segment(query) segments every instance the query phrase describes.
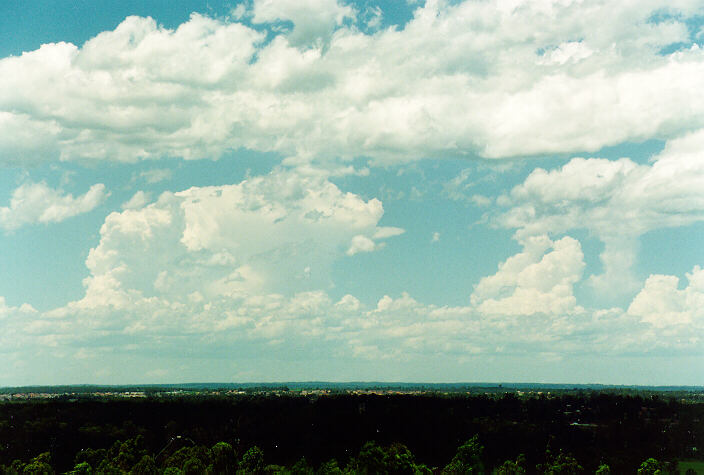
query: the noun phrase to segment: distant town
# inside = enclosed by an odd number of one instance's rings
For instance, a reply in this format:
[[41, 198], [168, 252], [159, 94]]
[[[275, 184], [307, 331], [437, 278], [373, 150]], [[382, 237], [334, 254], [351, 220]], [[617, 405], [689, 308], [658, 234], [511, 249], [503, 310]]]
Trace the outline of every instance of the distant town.
[[649, 396], [654, 395], [693, 401], [704, 401], [704, 386], [628, 386], [608, 385], [525, 383], [407, 383], [361, 382], [338, 383], [334, 382], [287, 382], [283, 383], [198, 383], [151, 385], [130, 385], [110, 386], [88, 385], [34, 386], [0, 388], [0, 401], [39, 399], [61, 399], [66, 400], [92, 398], [126, 399], [133, 398], [225, 397], [252, 396], [256, 395], [321, 397], [335, 395], [431, 395], [436, 396], [489, 395], [500, 396], [506, 394], [513, 394], [519, 397], [552, 397], [566, 395], [583, 395], [594, 393]]

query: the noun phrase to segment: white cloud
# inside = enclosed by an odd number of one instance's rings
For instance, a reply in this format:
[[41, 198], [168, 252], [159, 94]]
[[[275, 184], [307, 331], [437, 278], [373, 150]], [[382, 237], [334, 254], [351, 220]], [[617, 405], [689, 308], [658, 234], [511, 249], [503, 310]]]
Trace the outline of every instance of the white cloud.
[[0, 226], [6, 230], [11, 231], [30, 224], [60, 222], [71, 217], [91, 211], [105, 200], [108, 195], [103, 184], [95, 184], [84, 194], [74, 198], [72, 194], [65, 193], [61, 190], [51, 188], [42, 182], [38, 183], [26, 182], [14, 190], [8, 207], [0, 207]]
[[568, 62], [577, 63], [582, 60], [587, 58], [593, 54], [593, 51], [581, 42], [569, 41], [571, 42], [565, 42], [555, 47], [549, 49], [543, 53], [542, 57], [539, 61], [539, 63], [548, 65], [553, 64], [558, 64], [563, 65]]
[[479, 207], [487, 207], [492, 204], [492, 200], [491, 199], [483, 195], [477, 194], [475, 194], [470, 197], [470, 201]]
[[[189, 362], [201, 354], [239, 362], [256, 355], [268, 355], [273, 344], [277, 349], [276, 364], [283, 364], [288, 355], [299, 360], [331, 361], [336, 368], [371, 360], [417, 364], [430, 358], [458, 361], [470, 358], [490, 365], [495, 358], [552, 355], [565, 359], [575, 355], [595, 356], [685, 352], [693, 356], [704, 353], [704, 315], [701, 311], [704, 295], [704, 272], [697, 266], [687, 275], [690, 285], [679, 291], [676, 277], [653, 275], [626, 312], [618, 308], [586, 310], [576, 306], [568, 291], [581, 270], [581, 253], [578, 242], [567, 237], [557, 241], [533, 238], [521, 252], [504, 262], [496, 275], [484, 278], [476, 288], [471, 306], [451, 307], [422, 304], [405, 292], [396, 298], [386, 295], [369, 308], [352, 295], [346, 295], [336, 302], [323, 290], [300, 291], [289, 295], [259, 293], [260, 288], [237, 295], [208, 295], [206, 282], [193, 282], [191, 295], [168, 292], [149, 297], [143, 289], [121, 289], [122, 302], [92, 300], [90, 307], [77, 303], [41, 315], [30, 307], [8, 307], [0, 297], [0, 321], [6, 330], [0, 337], [0, 351], [9, 362], [10, 374], [22, 375], [21, 365], [39, 355], [58, 375], [66, 375], [76, 363], [82, 371], [119, 371], [128, 360], [152, 364], [163, 355], [177, 361], [187, 345]], [[102, 290], [114, 291], [110, 284]]]
[[151, 169], [144, 171], [140, 172], [140, 177], [144, 179], [147, 183], [152, 184], [164, 181], [171, 179], [172, 175], [172, 171], [169, 169]]
[[630, 315], [640, 317], [642, 322], [646, 322], [658, 328], [673, 326], [680, 326], [692, 336], [699, 338], [698, 332], [691, 332], [695, 328], [700, 330], [704, 329], [704, 270], [696, 265], [691, 273], [686, 274], [689, 284], [682, 290], [678, 289], [679, 280], [676, 276], [658, 275], [651, 275], [647, 280], [643, 288], [633, 300], [628, 309]]
[[374, 7], [368, 7], [364, 13], [366, 25], [368, 29], [373, 30], [377, 29], [381, 26], [383, 18], [383, 13], [382, 9], [378, 6]]
[[341, 25], [345, 18], [355, 19], [355, 12], [352, 7], [339, 3], [335, 0], [255, 0], [253, 7], [253, 23], [271, 23], [277, 21], [291, 21], [294, 25], [293, 32], [287, 37], [292, 45], [308, 45], [328, 41], [335, 28]]
[[[607, 145], [653, 138], [672, 138], [704, 127], [704, 95], [694, 94], [704, 74], [704, 51], [695, 45], [666, 56], [659, 53], [666, 45], [691, 42], [685, 21], [703, 11], [699, 2], [526, 2], [517, 4], [499, 1], [427, 2], [402, 29], [390, 28], [365, 35], [355, 23], [353, 8], [330, 0], [278, 1], [259, 0], [253, 4], [254, 22], [293, 21], [294, 30], [281, 32], [269, 43], [261, 33], [240, 23], [227, 23], [196, 15], [173, 31], [161, 28], [151, 19], [129, 17], [113, 31], [104, 32], [79, 47], [65, 43], [47, 44], [34, 51], [0, 60], [0, 153], [6, 163], [53, 160], [136, 160], [161, 157], [212, 158], [237, 148], [277, 152], [297, 162], [363, 156], [388, 164], [430, 157], [461, 156], [510, 157], [544, 153], [595, 150]], [[649, 21], [663, 7], [674, 14], [668, 21]], [[315, 38], [329, 39], [319, 46]]]
[[139, 190], [129, 200], [121, 205], [122, 210], [135, 209], [144, 207], [151, 199], [150, 193]]
[[363, 252], [373, 252], [381, 247], [370, 238], [366, 236], [362, 235], [357, 235], [352, 238], [350, 245], [346, 253], [351, 256]]
[[521, 239], [527, 236], [549, 233], [559, 234], [574, 229], [586, 229], [603, 241], [605, 248], [601, 255], [604, 273], [590, 277], [590, 282], [601, 295], [610, 296], [636, 291], [639, 283], [631, 271], [637, 256], [637, 237], [653, 229], [681, 226], [704, 220], [704, 162], [701, 158], [704, 135], [701, 131], [668, 142], [664, 150], [652, 159], [652, 164], [640, 165], [626, 158], [613, 161], [599, 158], [574, 158], [559, 169], [548, 171], [538, 168], [529, 175], [525, 181], [499, 200], [501, 204], [512, 207], [495, 221], [499, 226], [517, 229], [516, 235]]
[[387, 227], [379, 227], [372, 237], [375, 239], [385, 239], [391, 237], [397, 236], [405, 233], [405, 230], [401, 228], [395, 227], [385, 226]]
[[380, 243], [376, 241], [385, 239], [403, 234], [405, 230], [401, 228], [385, 226], [387, 227], [378, 227], [372, 236], [358, 235], [353, 237], [347, 250], [346, 253], [351, 256], [363, 252], [372, 252], [384, 248], [386, 244], [383, 242]]
[[490, 315], [531, 315], [540, 313], [558, 316], [579, 313], [584, 310], [576, 304], [576, 299], [573, 294], [573, 286], [580, 280], [584, 268], [583, 255], [579, 242], [569, 236], [553, 242], [546, 236], [529, 237], [523, 242], [524, 250], [500, 264], [498, 272], [494, 275], [482, 278], [473, 291], [471, 301], [480, 313]]
[[[74, 304], [81, 306], [110, 305], [118, 307], [133, 299], [132, 294], [177, 301], [196, 292], [206, 301], [223, 297], [236, 298], [246, 295], [279, 292], [286, 294], [331, 286], [330, 267], [334, 260], [342, 257], [349, 243], [374, 238], [380, 233], [388, 237], [399, 232], [393, 228], [380, 228], [376, 226], [383, 213], [382, 203], [375, 199], [365, 201], [355, 194], [342, 192], [322, 174], [310, 171], [278, 169], [268, 175], [253, 177], [234, 185], [195, 187], [177, 193], [165, 192], [153, 204], [127, 207], [124, 212], [110, 214], [101, 228], [99, 245], [90, 251], [86, 264], [92, 275], [86, 279], [86, 298]], [[144, 201], [138, 193], [133, 199]]]

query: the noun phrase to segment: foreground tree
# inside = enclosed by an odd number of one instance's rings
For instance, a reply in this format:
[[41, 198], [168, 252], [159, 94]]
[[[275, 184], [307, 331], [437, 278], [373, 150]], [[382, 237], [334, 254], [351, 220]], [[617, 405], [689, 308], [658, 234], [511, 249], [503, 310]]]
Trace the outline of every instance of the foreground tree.
[[213, 473], [230, 475], [236, 473], [237, 465], [237, 457], [232, 445], [226, 442], [217, 442], [211, 449], [212, 469]]
[[263, 473], [265, 465], [264, 464], [264, 455], [262, 450], [257, 445], [249, 449], [243, 456], [240, 465], [240, 470], [244, 473], [251, 473], [256, 474]]
[[482, 459], [484, 448], [479, 441], [478, 435], [475, 435], [458, 448], [456, 453], [452, 460], [442, 471], [443, 474], [472, 474], [472, 475], [484, 473], [485, 469]]
[[159, 471], [154, 460], [154, 458], [150, 455], [144, 455], [140, 460], [140, 461], [135, 464], [130, 471], [130, 475], [158, 475]]
[[609, 475], [611, 474], [611, 470], [609, 465], [607, 464], [600, 464], [600, 465], [595, 473], [595, 475]]
[[44, 452], [39, 455], [31, 460], [23, 469], [22, 473], [25, 474], [50, 475], [55, 473], [51, 465], [51, 457], [49, 452]]
[[574, 457], [560, 450], [557, 456], [552, 455], [549, 449], [546, 452], [546, 463], [538, 466], [537, 468], [539, 473], [546, 475], [575, 475], [583, 473], [584, 469], [577, 461]]
[[642, 462], [637, 472], [638, 475], [661, 475], [663, 472], [662, 468], [662, 464], [656, 459], [651, 457], [646, 460]]
[[520, 454], [515, 461], [506, 460], [497, 470], [496, 473], [498, 475], [522, 475], [526, 473], [526, 459], [524, 454]]

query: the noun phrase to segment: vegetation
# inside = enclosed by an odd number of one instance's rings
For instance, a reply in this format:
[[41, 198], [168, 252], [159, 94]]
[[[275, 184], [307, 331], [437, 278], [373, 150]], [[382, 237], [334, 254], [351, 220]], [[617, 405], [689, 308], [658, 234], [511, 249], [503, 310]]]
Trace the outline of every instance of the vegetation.
[[595, 394], [521, 397], [511, 393], [491, 396], [429, 395], [338, 395], [311, 397], [277, 394], [239, 397], [120, 400], [85, 399], [0, 402], [0, 474], [42, 473], [101, 474], [342, 474], [547, 474], [616, 473], [647, 474], [698, 473], [704, 462], [697, 454], [704, 441], [704, 403], [654, 397]]

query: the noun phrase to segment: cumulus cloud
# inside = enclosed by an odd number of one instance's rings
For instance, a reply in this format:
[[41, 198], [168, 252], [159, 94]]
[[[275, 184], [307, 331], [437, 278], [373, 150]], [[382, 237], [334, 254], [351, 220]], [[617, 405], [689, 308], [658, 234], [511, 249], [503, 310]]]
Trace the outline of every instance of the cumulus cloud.
[[639, 283], [631, 271], [637, 256], [637, 237], [653, 229], [682, 226], [704, 220], [704, 162], [701, 158], [704, 134], [700, 131], [668, 142], [663, 151], [653, 158], [651, 164], [638, 164], [629, 159], [610, 160], [598, 158], [575, 158], [560, 168], [549, 171], [538, 168], [531, 173], [523, 183], [513, 188], [509, 195], [501, 197], [499, 202], [511, 208], [496, 219], [496, 223], [503, 227], [517, 229], [516, 236], [521, 239], [527, 236], [549, 233], [563, 233], [573, 229], [586, 229], [603, 241], [605, 248], [601, 255], [604, 273], [590, 277], [591, 284], [604, 296], [636, 291]]
[[28, 182], [21, 185], [13, 191], [9, 206], [0, 208], [0, 227], [8, 231], [14, 230], [26, 225], [38, 223], [47, 223], [60, 222], [77, 215], [89, 212], [102, 203], [108, 195], [103, 184], [95, 184], [84, 194], [74, 198], [72, 194], [64, 193], [63, 190], [51, 188], [42, 182], [38, 183]]
[[[626, 141], [674, 137], [704, 127], [704, 95], [694, 94], [704, 73], [704, 53], [692, 40], [685, 21], [703, 12], [698, 2], [517, 2], [426, 2], [403, 28], [393, 27], [365, 34], [352, 8], [334, 0], [278, 1], [260, 0], [253, 3], [252, 19], [275, 31], [270, 42], [264, 33], [237, 22], [225, 22], [197, 15], [174, 30], [162, 28], [151, 18], [128, 17], [113, 31], [103, 32], [80, 47], [66, 43], [48, 44], [19, 56], [0, 59], [0, 154], [5, 162], [54, 160], [136, 160], [161, 157], [212, 158], [239, 148], [279, 153], [295, 162], [364, 156], [383, 163], [447, 156], [509, 157], [545, 153], [592, 150]], [[692, 45], [667, 55], [659, 52], [671, 44]], [[651, 20], [663, 7], [673, 14], [665, 21]], [[293, 29], [277, 30], [279, 21], [292, 21]]]
[[[41, 315], [29, 306], [9, 307], [0, 298], [0, 321], [7, 330], [0, 337], [0, 351], [10, 363], [10, 375], [22, 375], [21, 365], [39, 354], [56, 373], [64, 376], [77, 364], [82, 376], [97, 371], [114, 371], [126, 364], [154, 364], [161, 357], [178, 360], [187, 347], [189, 362], [226, 356], [228, 361], [242, 362], [254, 355], [267, 355], [276, 347], [275, 363], [280, 366], [290, 359], [330, 361], [335, 368], [381, 360], [391, 364], [409, 364], [440, 357], [444, 361], [492, 363], [496, 358], [588, 355], [592, 356], [671, 353], [703, 354], [704, 316], [701, 311], [704, 295], [704, 271], [696, 266], [688, 276], [689, 284], [680, 290], [676, 276], [652, 276], [627, 309], [585, 309], [575, 304], [570, 289], [582, 269], [580, 244], [568, 236], [556, 241], [543, 237], [524, 242], [524, 250], [502, 263], [497, 273], [481, 280], [471, 298], [471, 305], [454, 307], [424, 304], [405, 292], [396, 297], [386, 295], [370, 306], [349, 294], [335, 301], [325, 290], [302, 290], [286, 295], [267, 292], [265, 286], [238, 293], [213, 293], [208, 290], [213, 280], [196, 279], [180, 292], [148, 292], [148, 282], [125, 281], [123, 274], [133, 262], [123, 249], [113, 248], [114, 259], [123, 263], [109, 275], [102, 274], [103, 286], [99, 290], [95, 267], [83, 300]], [[158, 231], [133, 228], [141, 240], [161, 240]], [[138, 254], [152, 258], [158, 249], [140, 249]]]
[[[350, 242], [362, 242], [398, 234], [396, 228], [376, 227], [384, 209], [377, 199], [366, 201], [356, 195], [342, 191], [322, 174], [311, 171], [277, 169], [268, 175], [253, 177], [234, 185], [195, 187], [177, 193], [165, 192], [152, 204], [125, 206], [125, 211], [108, 215], [100, 231], [100, 242], [89, 254], [86, 264], [91, 274], [86, 280], [86, 297], [75, 305], [83, 306], [110, 305], [118, 308], [131, 299], [132, 292], [147, 297], [180, 299], [197, 292], [206, 301], [224, 296], [231, 298], [253, 294], [284, 293], [323, 288], [330, 286], [330, 265], [343, 256]], [[146, 201], [138, 194], [130, 200]]]
[[126, 202], [121, 205], [122, 210], [135, 209], [144, 207], [151, 199], [150, 193], [139, 190]]
[[374, 234], [370, 237], [363, 235], [358, 235], [353, 237], [347, 250], [346, 253], [351, 256], [360, 253], [372, 252], [384, 248], [386, 243], [377, 241], [404, 234], [406, 230], [396, 227], [390, 227], [378, 227]]
[[335, 0], [255, 0], [253, 7], [253, 23], [271, 23], [277, 21], [292, 21], [294, 28], [288, 38], [292, 45], [315, 45], [315, 43], [328, 41], [335, 28], [341, 25], [345, 18], [355, 19], [355, 12], [352, 7], [339, 3]]
[[636, 296], [628, 308], [628, 313], [641, 318], [641, 321], [646, 322], [658, 328], [673, 326], [685, 327], [688, 332], [693, 328], [701, 329], [704, 325], [704, 271], [700, 266], [695, 266], [692, 272], [687, 274], [688, 284], [684, 289], [679, 290], [679, 280], [676, 276], [660, 275], [652, 275], [647, 279], [643, 288]]
[[380, 245], [376, 243], [370, 238], [366, 236], [360, 235], [356, 235], [352, 240], [348, 249], [346, 253], [351, 256], [362, 252], [371, 252], [378, 249]]
[[576, 299], [573, 294], [573, 287], [580, 279], [584, 268], [583, 255], [579, 242], [568, 236], [554, 242], [546, 236], [529, 237], [523, 242], [524, 250], [501, 263], [496, 274], [482, 278], [475, 288], [470, 299], [480, 313], [491, 315], [532, 315], [538, 313], [557, 315], [580, 313], [584, 310], [576, 304]]
[[[41, 315], [30, 305], [25, 303], [19, 306], [8, 305], [4, 297], [0, 296], [0, 325], [4, 329], [0, 334], [0, 356], [3, 360], [6, 369], [3, 373], [20, 373], [23, 369], [23, 361], [28, 352], [34, 352], [40, 344], [51, 344], [54, 340], [53, 335], [61, 331], [60, 325], [51, 324], [47, 325], [41, 323]], [[5, 380], [1, 375], [0, 381]], [[5, 382], [11, 382], [8, 378]]]

